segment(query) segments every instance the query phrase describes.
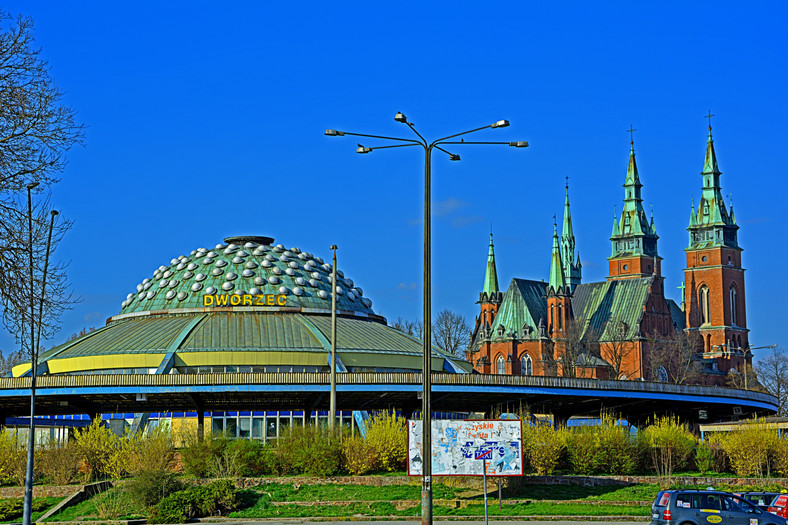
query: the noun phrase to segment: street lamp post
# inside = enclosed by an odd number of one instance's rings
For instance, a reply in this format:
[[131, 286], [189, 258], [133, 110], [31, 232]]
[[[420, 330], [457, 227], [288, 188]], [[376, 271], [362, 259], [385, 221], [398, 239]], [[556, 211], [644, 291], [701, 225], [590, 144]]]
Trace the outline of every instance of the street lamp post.
[[330, 399], [329, 422], [329, 429], [333, 431], [335, 427], [336, 415], [336, 361], [337, 357], [336, 352], [336, 345], [337, 329], [336, 322], [337, 302], [336, 298], [337, 294], [336, 274], [337, 260], [336, 254], [337, 246], [332, 244], [330, 248], [333, 252], [332, 265], [332, 279], [331, 283], [332, 287], [331, 334], [331, 349], [330, 372]]
[[422, 525], [430, 525], [432, 521], [432, 495], [431, 482], [432, 472], [431, 449], [431, 157], [433, 148], [446, 153], [451, 161], [460, 161], [460, 156], [450, 152], [440, 146], [447, 145], [507, 145], [512, 147], [523, 148], [529, 146], [527, 141], [505, 142], [450, 140], [465, 135], [490, 128], [501, 128], [509, 126], [508, 120], [500, 120], [488, 125], [444, 137], [430, 142], [417, 131], [413, 123], [409, 122], [403, 113], [397, 112], [395, 121], [406, 124], [419, 139], [412, 139], [357, 133], [328, 129], [324, 133], [328, 136], [355, 136], [399, 142], [398, 143], [374, 147], [366, 147], [359, 143], [356, 152], [362, 154], [370, 153], [374, 150], [414, 146], [421, 146], [425, 152], [424, 209], [423, 317], [422, 336], [423, 341], [422, 388], [422, 429], [423, 437], [422, 460]]
[[752, 356], [752, 350], [759, 349], [768, 349], [775, 348], [779, 345], [775, 344], [770, 345], [753, 347], [749, 347], [749, 346], [742, 351], [744, 359], [743, 368], [744, 368], [745, 390], [749, 389], [748, 388], [748, 376], [747, 363], [746, 359], [748, 355]]

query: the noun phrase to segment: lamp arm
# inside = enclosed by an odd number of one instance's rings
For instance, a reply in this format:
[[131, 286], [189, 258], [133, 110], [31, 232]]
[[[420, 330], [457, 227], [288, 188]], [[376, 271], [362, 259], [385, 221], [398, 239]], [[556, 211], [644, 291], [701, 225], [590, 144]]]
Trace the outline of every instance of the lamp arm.
[[485, 126], [466, 131], [438, 139], [433, 142], [433, 144], [437, 144], [442, 142], [448, 139], [463, 135], [464, 135], [493, 127], [490, 125]]
[[350, 132], [341, 132], [345, 135], [364, 137], [381, 139], [399, 141], [422, 145], [420, 142], [414, 139], [409, 139], [394, 137], [383, 136], [367, 134], [356, 133]]

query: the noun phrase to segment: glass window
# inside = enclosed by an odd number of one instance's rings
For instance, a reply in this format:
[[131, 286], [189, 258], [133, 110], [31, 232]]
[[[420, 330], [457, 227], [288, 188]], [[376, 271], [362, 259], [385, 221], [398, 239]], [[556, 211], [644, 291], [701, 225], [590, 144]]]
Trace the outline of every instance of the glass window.
[[266, 439], [275, 439], [277, 436], [277, 421], [275, 417], [266, 417]]
[[731, 285], [729, 293], [730, 297], [730, 304], [731, 320], [732, 324], [737, 324], [737, 292], [735, 286]]
[[288, 432], [288, 430], [290, 426], [290, 419], [286, 417], [280, 417], [279, 422], [279, 435], [281, 436], [285, 436]]
[[705, 324], [710, 323], [710, 313], [709, 294], [709, 290], [707, 286], [703, 285], [700, 290], [699, 297], [700, 295], [700, 304], [701, 324]]
[[225, 435], [228, 437], [237, 437], [237, 418], [227, 416], [225, 423]]
[[239, 431], [238, 436], [242, 438], [249, 438], [251, 430], [251, 417], [239, 417], [238, 427]]
[[496, 365], [496, 373], [502, 375], [506, 373], [505, 370], [505, 360], [502, 355], [497, 358]]
[[532, 364], [532, 359], [528, 354], [524, 354], [521, 359], [521, 375], [533, 375]]
[[223, 417], [212, 418], [212, 434], [224, 434], [224, 421]]
[[254, 417], [252, 420], [252, 437], [258, 439], [264, 439], [264, 417]]

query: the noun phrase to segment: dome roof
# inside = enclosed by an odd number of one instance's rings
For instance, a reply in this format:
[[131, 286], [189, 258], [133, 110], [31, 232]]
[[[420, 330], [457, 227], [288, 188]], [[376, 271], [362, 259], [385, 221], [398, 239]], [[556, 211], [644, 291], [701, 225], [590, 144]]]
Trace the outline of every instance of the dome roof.
[[[180, 255], [172, 259], [168, 265], [159, 266], [150, 277], [141, 281], [122, 303], [121, 315], [141, 312], [216, 306], [246, 309], [291, 309], [331, 311], [332, 275], [332, 264], [317, 256], [294, 247], [287, 248], [268, 237], [242, 236], [227, 238], [212, 249], [200, 248], [191, 251], [189, 255]], [[363, 291], [337, 268], [337, 309], [342, 312], [373, 316], [372, 301], [363, 296]], [[258, 296], [272, 296], [267, 301]]]

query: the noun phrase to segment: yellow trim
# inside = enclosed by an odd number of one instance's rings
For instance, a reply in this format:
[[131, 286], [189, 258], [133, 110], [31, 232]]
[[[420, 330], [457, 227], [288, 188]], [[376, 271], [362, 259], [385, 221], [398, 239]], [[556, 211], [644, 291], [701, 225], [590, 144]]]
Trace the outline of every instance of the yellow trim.
[[113, 354], [111, 355], [105, 355], [76, 357], [60, 359], [55, 359], [47, 361], [50, 374], [67, 373], [80, 371], [125, 368], [157, 368], [163, 359], [164, 354]]
[[20, 377], [24, 374], [31, 370], [31, 366], [30, 363], [22, 363], [15, 366], [11, 368], [12, 377]]
[[324, 350], [318, 350], [314, 352], [299, 351], [295, 352], [282, 352], [268, 351], [264, 352], [246, 351], [191, 352], [180, 352], [176, 354], [174, 366], [196, 366], [229, 365], [237, 366], [250, 365], [289, 365], [328, 366], [328, 353]]

